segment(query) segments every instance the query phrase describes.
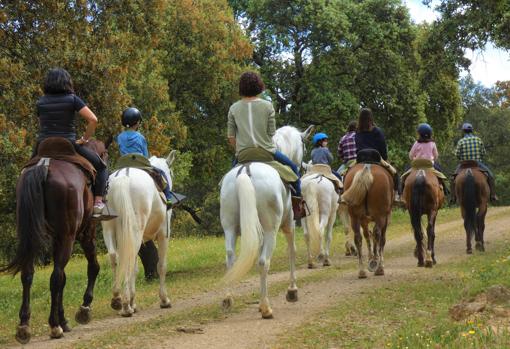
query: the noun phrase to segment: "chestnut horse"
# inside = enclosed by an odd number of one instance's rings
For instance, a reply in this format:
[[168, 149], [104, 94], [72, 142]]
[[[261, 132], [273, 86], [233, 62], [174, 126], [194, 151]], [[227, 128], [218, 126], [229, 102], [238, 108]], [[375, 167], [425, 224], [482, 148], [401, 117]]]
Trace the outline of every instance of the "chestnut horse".
[[[63, 293], [66, 282], [66, 275], [64, 269], [71, 256], [75, 239], [79, 240], [88, 262], [87, 274], [88, 280], [82, 304], [76, 315], [76, 321], [83, 324], [90, 321], [90, 307], [93, 297], [93, 290], [99, 267], [96, 256], [95, 233], [95, 224], [91, 220], [93, 204], [93, 193], [88, 185], [90, 181], [86, 174], [75, 164], [60, 160], [51, 159], [48, 164], [39, 164], [25, 169], [18, 180], [16, 192], [17, 208], [17, 228], [18, 244], [15, 258], [6, 266], [2, 267], [0, 271], [8, 271], [14, 274], [21, 272], [21, 280], [23, 288], [22, 303], [19, 314], [20, 320], [16, 335], [17, 341], [23, 344], [28, 343], [31, 337], [29, 323], [31, 313], [30, 306], [30, 291], [34, 274], [34, 265], [52, 254], [54, 262], [54, 268], [50, 279], [51, 301], [49, 323], [51, 338], [61, 338], [64, 332], [69, 332], [70, 328], [64, 314]], [[91, 148], [104, 159], [107, 155], [105, 146], [102, 142], [91, 140], [86, 146]], [[39, 147], [45, 143], [54, 140], [50, 138], [43, 141]]]
[[[405, 181], [403, 196], [410, 218], [416, 242], [415, 255], [418, 258], [418, 267], [431, 267], [436, 264], [434, 248], [435, 234], [435, 224], [438, 212], [444, 201], [444, 193], [438, 179], [432, 170], [413, 168]], [[427, 215], [427, 245], [426, 250], [423, 241], [424, 237], [423, 234], [421, 220], [422, 215]], [[426, 257], [424, 262], [424, 248], [426, 251]]]
[[[341, 199], [347, 204], [352, 228], [354, 232], [356, 248], [358, 253], [359, 267], [358, 278], [367, 278], [362, 253], [362, 238], [360, 228], [363, 228], [366, 240], [371, 235], [373, 241], [373, 255], [369, 246], [369, 268], [371, 271], [375, 270], [375, 275], [384, 275], [384, 265], [383, 254], [386, 238], [386, 230], [390, 220], [392, 204], [394, 199], [393, 184], [393, 179], [390, 173], [380, 165], [368, 163], [359, 163], [350, 169], [347, 173], [344, 180], [344, 193]], [[371, 221], [375, 224], [371, 234], [368, 226]]]
[[472, 247], [471, 243], [474, 235], [476, 243], [475, 248], [481, 252], [485, 251], [484, 242], [485, 216], [486, 216], [490, 190], [486, 177], [483, 172], [479, 169], [476, 162], [465, 162], [461, 165], [461, 169], [455, 179], [455, 193], [461, 208], [461, 213], [464, 220], [464, 225], [466, 233], [467, 254], [472, 254]]

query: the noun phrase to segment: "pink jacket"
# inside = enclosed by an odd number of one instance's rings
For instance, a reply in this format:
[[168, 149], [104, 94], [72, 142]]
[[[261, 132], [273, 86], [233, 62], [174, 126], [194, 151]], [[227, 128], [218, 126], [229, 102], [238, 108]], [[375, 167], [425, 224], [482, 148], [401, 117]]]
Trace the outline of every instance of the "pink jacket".
[[436, 161], [438, 157], [438, 153], [436, 143], [432, 141], [425, 143], [420, 143], [416, 141], [413, 145], [409, 153], [409, 158], [412, 160], [420, 158], [427, 159], [432, 161]]

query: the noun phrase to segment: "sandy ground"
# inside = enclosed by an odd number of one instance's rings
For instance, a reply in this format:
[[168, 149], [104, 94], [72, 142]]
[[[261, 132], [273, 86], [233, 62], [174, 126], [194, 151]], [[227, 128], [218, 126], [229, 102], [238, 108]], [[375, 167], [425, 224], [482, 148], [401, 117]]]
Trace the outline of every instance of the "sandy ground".
[[[413, 237], [409, 234], [386, 242], [386, 252], [394, 252], [406, 249], [410, 252], [405, 257], [393, 258], [385, 258], [385, 276], [374, 276], [370, 273], [368, 279], [358, 280], [356, 270], [348, 270], [333, 278], [305, 285], [299, 289], [299, 301], [295, 303], [286, 302], [284, 293], [270, 298], [274, 319], [270, 320], [261, 320], [257, 304], [250, 305], [239, 313], [230, 315], [221, 320], [199, 325], [204, 333], [177, 333], [174, 324], [164, 337], [151, 337], [149, 332], [142, 337], [134, 337], [130, 338], [128, 347], [137, 348], [268, 348], [282, 335], [336, 304], [344, 297], [354, 296], [369, 288], [391, 287], [391, 285], [408, 279], [435, 278], [434, 269], [416, 268], [416, 260], [412, 254], [414, 243]], [[92, 322], [88, 325], [78, 326], [70, 333], [66, 333], [64, 338], [57, 340], [51, 340], [46, 337], [33, 338], [24, 348], [53, 348], [72, 347], [77, 344], [123, 327], [152, 320], [167, 314], [169, 310], [163, 310], [155, 307], [140, 311], [131, 318], [109, 318]], [[436, 259], [442, 264], [469, 258], [465, 253], [465, 236], [461, 219], [436, 226]], [[490, 250], [490, 241], [510, 239], [510, 215], [493, 216], [503, 212], [510, 212], [510, 208], [492, 208], [489, 212], [485, 239], [488, 243], [485, 248]], [[176, 303], [170, 311], [174, 312], [187, 311], [194, 307], [220, 303], [225, 290], [216, 290], [194, 296]], [[236, 290], [236, 295], [258, 292], [258, 278], [253, 278], [243, 282]], [[268, 284], [288, 279], [288, 272], [281, 272], [270, 275]], [[298, 269], [298, 288], [300, 276], [312, 274], [314, 270]], [[333, 260], [334, 265], [344, 265], [347, 257], [339, 257]], [[458, 233], [441, 235], [453, 231]]]

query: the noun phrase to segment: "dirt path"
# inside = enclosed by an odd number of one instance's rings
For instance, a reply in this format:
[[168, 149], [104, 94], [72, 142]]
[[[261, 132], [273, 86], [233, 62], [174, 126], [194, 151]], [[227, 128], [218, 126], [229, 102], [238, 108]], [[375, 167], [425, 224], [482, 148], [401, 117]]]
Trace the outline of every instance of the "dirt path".
[[[175, 332], [175, 328], [169, 328], [169, 333], [163, 338], [151, 338], [149, 333], [142, 338], [133, 337], [128, 347], [177, 348], [268, 348], [278, 336], [307, 321], [312, 317], [337, 303], [340, 297], [356, 295], [368, 288], [390, 287], [392, 283], [400, 282], [409, 278], [435, 278], [433, 269], [416, 268], [416, 260], [411, 253], [405, 257], [385, 258], [385, 277], [374, 277], [372, 273], [367, 280], [357, 280], [357, 270], [347, 270], [333, 279], [308, 284], [299, 288], [299, 300], [296, 304], [286, 302], [283, 293], [270, 299], [275, 319], [271, 320], [262, 320], [258, 312], [257, 305], [249, 306], [238, 314], [232, 315], [223, 320], [200, 325], [205, 334], [182, 334]], [[94, 321], [87, 325], [77, 327], [60, 340], [50, 340], [46, 337], [34, 338], [31, 343], [23, 348], [53, 348], [72, 347], [76, 344], [116, 330], [122, 327], [153, 320], [168, 314], [168, 310], [163, 310], [153, 307], [141, 311], [131, 318], [123, 318], [117, 317]], [[461, 220], [456, 220], [436, 226], [436, 255], [440, 264], [469, 257], [465, 255], [465, 241]], [[510, 217], [500, 216], [502, 212], [510, 211], [510, 208], [494, 208], [489, 211], [486, 238], [487, 242], [510, 238], [510, 232], [506, 227], [510, 226]], [[194, 307], [220, 303], [224, 290], [215, 290], [175, 302], [172, 313], [187, 311]], [[386, 253], [397, 252], [405, 249], [412, 251], [413, 237], [409, 234], [387, 242]], [[236, 294], [246, 294], [254, 291], [258, 292], [258, 277], [254, 277], [242, 283], [236, 290]], [[281, 272], [270, 275], [269, 284], [288, 279], [288, 272]], [[314, 270], [298, 269], [298, 287], [299, 278], [314, 273]], [[335, 259], [334, 264], [346, 265], [346, 258]], [[443, 234], [453, 230], [459, 232], [454, 234]]]

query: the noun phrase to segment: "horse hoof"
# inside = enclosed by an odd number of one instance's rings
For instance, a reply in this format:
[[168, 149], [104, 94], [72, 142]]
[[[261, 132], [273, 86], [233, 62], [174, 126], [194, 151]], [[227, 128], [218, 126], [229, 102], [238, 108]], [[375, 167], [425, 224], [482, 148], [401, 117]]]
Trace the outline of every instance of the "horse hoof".
[[359, 271], [358, 276], [359, 279], [363, 279], [368, 277], [367, 276], [366, 272], [362, 270], [363, 271]]
[[325, 258], [324, 254], [320, 253], [317, 257], [317, 259], [319, 262], [324, 260]]
[[160, 303], [160, 308], [163, 309], [167, 309], [172, 307], [171, 303], [169, 299], [166, 299], [164, 302]]
[[425, 264], [425, 268], [432, 268], [433, 266], [433, 262], [431, 261], [426, 261]]
[[481, 243], [477, 243], [475, 246], [475, 249], [480, 252], [484, 252], [485, 251], [484, 247]]
[[378, 276], [382, 276], [386, 273], [384, 273], [384, 269], [382, 267], [378, 267], [374, 274], [374, 275]]
[[298, 300], [298, 290], [296, 289], [289, 289], [287, 292], [286, 296], [286, 300], [289, 302], [297, 302]]
[[68, 332], [72, 332], [70, 331], [72, 330], [70, 326], [69, 326], [67, 321], [65, 321], [65, 322], [61, 324], [62, 330], [63, 328], [64, 333]]
[[466, 252], [468, 254], [472, 254], [472, 249], [467, 249]]
[[26, 344], [30, 341], [31, 337], [30, 329], [28, 325], [19, 325], [17, 329], [15, 339], [21, 344]]
[[370, 272], [374, 272], [377, 268], [378, 266], [378, 262], [375, 260], [370, 260], [368, 264], [368, 269]]
[[131, 317], [133, 316], [133, 312], [132, 311], [128, 311], [124, 312], [124, 311], [119, 314], [123, 317]]
[[52, 327], [50, 331], [50, 338], [54, 339], [58, 339], [63, 337], [64, 333], [62, 328], [59, 326], [55, 326], [57, 327]]
[[111, 301], [111, 308], [118, 311], [122, 309], [121, 297], [113, 297]]
[[315, 265], [312, 263], [308, 263], [308, 269], [315, 269]]
[[329, 260], [330, 259], [325, 259], [323, 263], [323, 266], [328, 267], [326, 266], [331, 266], [331, 264]]
[[265, 319], [273, 319], [273, 316], [272, 311], [269, 307], [266, 311], [261, 311], [262, 318]]
[[91, 311], [90, 307], [82, 306], [81, 305], [75, 316], [75, 320], [80, 324], [86, 324], [90, 322], [91, 320]]
[[417, 266], [420, 267], [424, 267], [425, 265], [423, 261], [418, 261]]
[[233, 297], [229, 296], [223, 300], [222, 303], [222, 307], [224, 311], [230, 311], [233, 305]]

